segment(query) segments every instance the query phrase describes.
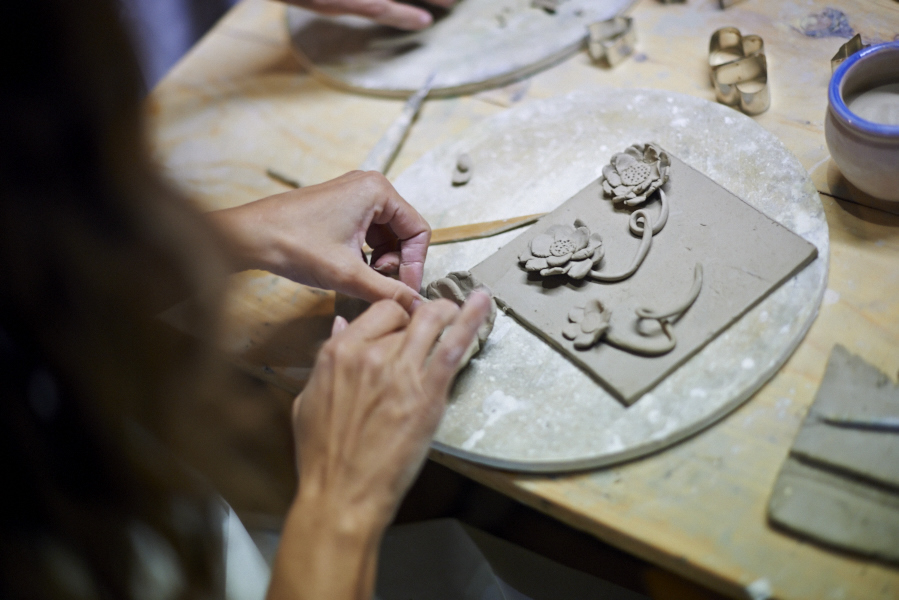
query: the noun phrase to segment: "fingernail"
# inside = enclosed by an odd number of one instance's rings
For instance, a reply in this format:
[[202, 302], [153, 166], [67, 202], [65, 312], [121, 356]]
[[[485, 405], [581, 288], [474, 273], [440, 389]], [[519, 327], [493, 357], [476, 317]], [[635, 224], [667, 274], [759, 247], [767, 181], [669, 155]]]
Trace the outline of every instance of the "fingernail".
[[337, 315], [334, 319], [332, 326], [331, 336], [335, 335], [346, 329], [348, 325], [347, 321], [343, 316]]

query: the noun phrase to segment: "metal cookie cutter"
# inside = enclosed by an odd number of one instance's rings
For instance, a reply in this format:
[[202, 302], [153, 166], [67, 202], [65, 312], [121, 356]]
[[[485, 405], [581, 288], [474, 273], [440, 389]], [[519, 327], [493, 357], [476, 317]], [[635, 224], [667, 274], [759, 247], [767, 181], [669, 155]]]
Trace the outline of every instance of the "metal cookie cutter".
[[592, 23], [588, 28], [589, 35], [588, 40], [588, 50], [590, 55], [596, 62], [604, 58], [610, 67], [614, 67], [634, 52], [636, 41], [636, 34], [633, 25], [633, 18], [619, 16], [608, 20]]
[[716, 99], [725, 105], [738, 106], [740, 110], [749, 115], [758, 115], [770, 107], [770, 96], [767, 84], [767, 62], [762, 38], [757, 35], [742, 36], [741, 32], [736, 27], [725, 27], [714, 32], [711, 37], [709, 47], [709, 64], [711, 81], [716, 91]]
[[831, 60], [832, 72], [836, 70], [839, 65], [853, 54], [870, 46], [862, 43], [862, 39], [860, 34], [857, 34], [849, 40], [849, 41], [842, 45]]

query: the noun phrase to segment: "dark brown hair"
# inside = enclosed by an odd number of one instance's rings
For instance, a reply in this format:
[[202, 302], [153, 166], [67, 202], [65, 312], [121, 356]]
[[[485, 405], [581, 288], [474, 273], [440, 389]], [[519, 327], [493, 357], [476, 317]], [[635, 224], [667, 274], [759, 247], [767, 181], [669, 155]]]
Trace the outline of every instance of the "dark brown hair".
[[[31, 0], [0, 3], [0, 42], [3, 64], [0, 86], [0, 451], [4, 506], [0, 513], [0, 597], [129, 598], [135, 594], [141, 548], [149, 538], [158, 557], [172, 556], [182, 579], [181, 596], [202, 597], [213, 594], [220, 582], [215, 520], [220, 509], [192, 468], [215, 459], [210, 455], [223, 445], [210, 430], [197, 429], [198, 414], [206, 412], [220, 387], [221, 364], [211, 350], [225, 271], [220, 244], [199, 214], [160, 180], [147, 160], [140, 129], [140, 79], [134, 58], [111, 3], [101, 0]], [[177, 300], [191, 298], [196, 339], [175, 335], [155, 318], [158, 312]]]

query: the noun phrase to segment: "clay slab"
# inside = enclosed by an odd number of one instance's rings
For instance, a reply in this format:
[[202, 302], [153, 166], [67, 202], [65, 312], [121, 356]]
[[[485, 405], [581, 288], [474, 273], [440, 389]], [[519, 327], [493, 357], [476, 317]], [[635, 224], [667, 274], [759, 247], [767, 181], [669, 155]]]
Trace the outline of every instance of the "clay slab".
[[[654, 236], [648, 256], [635, 275], [619, 283], [600, 283], [587, 280], [575, 281], [563, 276], [543, 278], [520, 269], [517, 259], [533, 238], [555, 224], [571, 224], [578, 218], [602, 236], [605, 252], [602, 272], [616, 273], [627, 269], [640, 243], [627, 227], [631, 210], [618, 209], [603, 194], [599, 178], [472, 270], [473, 274], [491, 288], [503, 310], [547, 341], [603, 385], [624, 403], [630, 405], [776, 288], [817, 256], [816, 247], [780, 225], [671, 154], [671, 173], [665, 188], [672, 210], [664, 229]], [[613, 310], [610, 331], [640, 343], [634, 312], [639, 305], [662, 309], [676, 304], [689, 293], [697, 261], [704, 266], [703, 287], [695, 303], [674, 326], [678, 344], [670, 353], [654, 357], [639, 356], [602, 343], [586, 351], [577, 350], [561, 335], [569, 310], [595, 296]], [[651, 215], [659, 214], [658, 199], [647, 205]]]
[[287, 9], [287, 24], [294, 48], [315, 76], [343, 89], [382, 96], [405, 97], [419, 88], [433, 71], [438, 73], [429, 97], [468, 94], [511, 83], [550, 66], [582, 49], [589, 24], [615, 17], [633, 4], [635, 0], [565, 0], [552, 15], [531, 5], [531, 0], [462, 0], [428, 29], [411, 33], [373, 24], [361, 18], [348, 16], [333, 18], [320, 17], [309, 11], [294, 7]]

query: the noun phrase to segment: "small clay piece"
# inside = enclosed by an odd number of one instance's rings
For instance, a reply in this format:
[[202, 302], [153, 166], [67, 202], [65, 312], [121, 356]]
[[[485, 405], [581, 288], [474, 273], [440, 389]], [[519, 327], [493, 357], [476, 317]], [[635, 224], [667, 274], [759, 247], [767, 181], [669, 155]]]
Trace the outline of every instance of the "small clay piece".
[[473, 166], [470, 155], [466, 153], [461, 153], [457, 159], [456, 165], [453, 172], [452, 179], [453, 186], [458, 186], [466, 184], [471, 179]]
[[550, 14], [555, 14], [559, 5], [565, 0], [531, 0], [531, 7], [536, 8], [540, 8]]
[[[450, 272], [447, 276], [431, 282], [426, 288], [424, 294], [430, 301], [442, 298], [448, 299], [461, 306], [471, 293], [476, 290], [490, 292], [468, 271]], [[496, 307], [495, 302], [491, 300], [491, 307], [487, 319], [478, 331], [476, 352], [483, 348], [493, 328], [496, 316]]]
[[604, 252], [601, 238], [597, 233], [592, 233], [581, 220], [576, 219], [573, 227], [568, 225], [553, 225], [542, 234], [535, 237], [530, 243], [528, 249], [517, 258], [528, 272], [537, 272], [540, 276], [565, 275], [577, 280], [582, 279], [602, 260]]

